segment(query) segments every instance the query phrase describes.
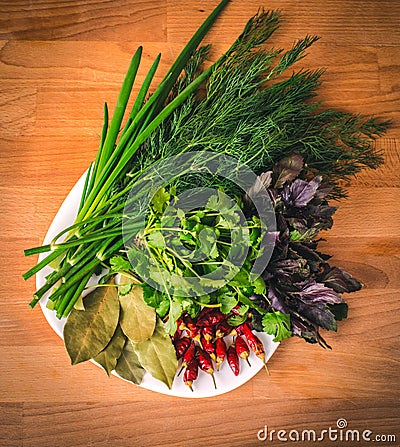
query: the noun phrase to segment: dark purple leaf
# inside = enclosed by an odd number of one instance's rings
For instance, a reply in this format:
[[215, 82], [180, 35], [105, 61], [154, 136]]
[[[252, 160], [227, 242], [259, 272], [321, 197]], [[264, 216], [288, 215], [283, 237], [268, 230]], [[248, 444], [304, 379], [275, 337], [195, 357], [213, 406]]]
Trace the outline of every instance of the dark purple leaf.
[[294, 180], [299, 174], [303, 168], [304, 161], [302, 156], [298, 153], [293, 153], [293, 154], [280, 160], [278, 163], [276, 163], [273, 169], [273, 177], [274, 187], [277, 189], [282, 188], [286, 182]]
[[313, 280], [295, 284], [302, 289], [295, 294], [297, 297], [293, 304], [299, 314], [325, 329], [337, 331], [337, 326], [335, 316], [329, 307], [329, 305], [344, 303], [344, 299], [332, 289], [327, 287], [323, 284]]
[[263, 187], [263, 188], [267, 189], [270, 187], [272, 180], [272, 171], [268, 171], [268, 172], [261, 173], [257, 178], [258, 182], [260, 182]]
[[332, 218], [333, 214], [335, 213], [338, 208], [339, 207], [332, 206], [325, 204], [321, 204], [317, 205], [309, 204], [306, 210], [306, 214], [314, 220], [325, 221]]
[[318, 199], [322, 199], [326, 197], [332, 190], [333, 189], [332, 186], [331, 186], [326, 183], [321, 183], [321, 184], [315, 194], [314, 198]]
[[297, 312], [301, 315], [305, 317], [324, 329], [335, 331], [337, 330], [337, 325], [336, 320], [334, 315], [327, 305], [320, 302], [310, 303], [303, 302], [302, 300], [298, 300], [296, 308]]
[[316, 329], [314, 325], [297, 315], [296, 316], [292, 314], [291, 317], [291, 328], [293, 335], [295, 335], [306, 340], [307, 342], [312, 343], [317, 343], [318, 339]]
[[287, 219], [287, 221], [291, 227], [297, 230], [301, 233], [302, 233], [306, 232], [308, 228], [307, 221], [305, 218], [297, 217], [291, 217]]
[[317, 326], [313, 323], [302, 316], [295, 314], [291, 314], [291, 327], [293, 335], [296, 335], [304, 339], [306, 342], [314, 344], [317, 343], [324, 348], [332, 349], [326, 342], [320, 334]]
[[286, 204], [290, 206], [299, 207], [303, 207], [307, 205], [313, 198], [322, 180], [322, 176], [316, 176], [313, 180], [309, 181], [310, 182], [301, 179], [297, 179], [289, 185], [285, 185], [285, 186], [282, 192], [282, 197]]
[[338, 304], [337, 304], [329, 306], [334, 315], [336, 320], [339, 321], [340, 321], [347, 318], [348, 312], [348, 307], [347, 303], [340, 303]]
[[343, 303], [344, 301], [342, 297], [336, 292], [331, 288], [324, 285], [313, 280], [301, 283], [296, 283], [297, 286], [301, 287], [301, 289], [298, 293], [299, 299], [305, 303], [313, 303], [332, 304]]
[[268, 299], [272, 308], [275, 310], [280, 311], [283, 313], [289, 313], [289, 310], [286, 304], [284, 299], [280, 298], [274, 286], [271, 284], [268, 288]]
[[332, 267], [326, 266], [323, 274], [318, 277], [318, 280], [338, 293], [342, 293], [346, 292], [348, 293], [357, 291], [362, 288], [362, 284], [355, 278], [341, 268], [339, 267]]
[[297, 242], [293, 242], [292, 241], [291, 246], [296, 253], [302, 257], [310, 261], [310, 260], [315, 262], [318, 263], [322, 263], [324, 260], [319, 252], [316, 251], [318, 241], [314, 241], [311, 243]]
[[289, 259], [281, 260], [274, 262], [270, 265], [268, 269], [276, 275], [280, 276], [284, 276], [293, 278], [294, 275], [304, 278], [308, 277], [310, 273], [308, 265], [306, 260], [301, 258], [295, 259]]
[[275, 259], [285, 259], [287, 256], [288, 246], [290, 238], [289, 229], [286, 221], [284, 217], [281, 213], [276, 213], [276, 225], [279, 232], [278, 240], [276, 240], [272, 258]]
[[260, 196], [264, 196], [268, 197], [268, 193], [267, 190], [271, 184], [272, 178], [272, 171], [268, 171], [260, 174], [256, 179], [255, 183], [251, 186], [245, 195], [244, 200], [249, 203], [252, 203], [255, 198]]

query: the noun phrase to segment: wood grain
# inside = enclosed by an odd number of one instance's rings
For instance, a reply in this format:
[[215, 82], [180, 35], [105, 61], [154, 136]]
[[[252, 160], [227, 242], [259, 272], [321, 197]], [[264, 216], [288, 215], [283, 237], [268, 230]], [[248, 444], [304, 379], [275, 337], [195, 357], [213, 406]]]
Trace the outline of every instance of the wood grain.
[[[3, 286], [0, 297], [0, 446], [9, 447], [167, 446], [172, 447], [283, 445], [282, 441], [258, 441], [256, 433], [266, 425], [273, 430], [335, 429], [338, 418], [346, 418], [349, 429], [370, 430], [375, 434], [396, 434], [397, 440], [374, 444], [397, 447], [400, 439], [399, 422], [400, 237], [399, 233], [400, 169], [400, 49], [400, 2], [388, 0], [298, 1], [232, 0], [205, 41], [214, 43], [212, 59], [221, 54], [237, 36], [248, 19], [260, 6], [282, 9], [286, 21], [270, 42], [286, 48], [305, 33], [322, 36], [299, 66], [308, 68], [327, 67], [318, 99], [344, 110], [377, 115], [393, 121], [393, 127], [377, 144], [386, 162], [379, 170], [360, 172], [349, 188], [349, 198], [340, 202], [333, 228], [325, 233], [319, 248], [332, 256], [332, 264], [342, 266], [365, 283], [362, 291], [348, 296], [350, 318], [340, 323], [338, 332], [325, 335], [333, 350], [324, 350], [298, 339], [286, 340], [270, 360], [270, 378], [262, 370], [254, 379], [230, 393], [215, 398], [196, 400], [168, 397], [135, 387], [114, 377], [109, 378], [94, 364], [71, 365], [61, 341], [48, 325], [39, 309], [30, 310], [27, 305], [34, 290], [34, 281], [23, 282], [20, 275], [34, 264], [34, 259], [23, 257], [23, 249], [40, 244], [62, 201], [96, 154], [101, 129], [103, 104], [106, 100], [112, 109], [132, 53], [142, 43], [144, 52], [135, 92], [158, 52], [163, 54], [155, 86], [189, 37], [216, 4], [218, 0], [138, 0], [133, 2], [125, 0], [37, 0], [3, 0], [0, 9], [0, 155], [1, 239], [0, 273]], [[365, 447], [371, 443], [348, 441], [340, 445]], [[340, 444], [326, 439], [319, 445], [332, 446]], [[292, 445], [311, 446], [316, 442], [303, 441]]]

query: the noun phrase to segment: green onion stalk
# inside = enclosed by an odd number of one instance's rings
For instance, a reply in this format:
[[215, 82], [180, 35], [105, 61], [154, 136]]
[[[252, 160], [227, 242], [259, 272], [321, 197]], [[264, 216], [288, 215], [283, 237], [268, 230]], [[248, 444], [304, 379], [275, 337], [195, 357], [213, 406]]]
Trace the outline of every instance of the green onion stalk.
[[[130, 162], [146, 140], [157, 128], [166, 119], [204, 83], [210, 75], [223, 60], [225, 55], [200, 74], [182, 91], [172, 100], [166, 103], [171, 91], [180, 75], [206, 34], [229, 1], [222, 0], [200, 27], [183, 49], [161, 82], [146, 102], [146, 97], [160, 61], [161, 55], [157, 56], [139, 90], [122, 131], [120, 131], [141, 59], [142, 47], [139, 47], [133, 56], [120, 91], [112, 119], [110, 124], [107, 103], [104, 108], [104, 121], [100, 145], [95, 161], [88, 168], [77, 216], [73, 224], [55, 237], [50, 244], [25, 250], [26, 256], [49, 252], [49, 254], [23, 275], [24, 280], [28, 279], [50, 264], [57, 267], [46, 279], [45, 284], [36, 291], [30, 305], [33, 308], [47, 292], [59, 319], [67, 316], [85, 288], [90, 277], [97, 272], [102, 263], [123, 247], [122, 228], [122, 213], [125, 203], [114, 206], [115, 201], [122, 197], [128, 192], [136, 178], [130, 174], [130, 181], [127, 187], [114, 196], [110, 196], [113, 186], [122, 181], [126, 176]], [[135, 231], [135, 223], [133, 219], [130, 230]], [[63, 242], [58, 242], [61, 236], [65, 236]], [[141, 176], [139, 171], [135, 177]], [[61, 285], [55, 286], [61, 281]]]

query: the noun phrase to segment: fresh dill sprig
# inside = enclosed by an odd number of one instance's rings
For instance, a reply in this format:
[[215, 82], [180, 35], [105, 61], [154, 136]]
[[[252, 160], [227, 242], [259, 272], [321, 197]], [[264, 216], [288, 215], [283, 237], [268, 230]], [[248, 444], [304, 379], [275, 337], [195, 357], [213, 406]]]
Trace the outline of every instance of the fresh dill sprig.
[[[384, 132], [389, 124], [370, 117], [351, 114], [326, 107], [315, 99], [325, 69], [295, 71], [281, 80], [281, 76], [298, 61], [306, 55], [306, 50], [318, 40], [318, 36], [308, 36], [299, 40], [289, 50], [266, 48], [266, 41], [279, 26], [280, 11], [266, 12], [262, 10], [247, 23], [244, 31], [231, 47], [224, 62], [212, 73], [207, 82], [205, 97], [198, 101], [194, 96], [174, 112], [170, 121], [165, 122], [147, 141], [141, 154], [141, 168], [148, 167], [156, 160], [190, 151], [212, 151], [227, 154], [246, 164], [257, 173], [271, 169], [274, 163], [291, 152], [298, 151], [303, 157], [309, 169], [323, 175], [332, 183], [334, 197], [345, 196], [343, 180], [347, 181], [363, 168], [376, 168], [383, 160], [374, 145], [374, 140]], [[181, 188], [194, 184], [211, 186], [222, 183], [227, 190], [231, 187], [219, 178], [212, 179], [204, 175], [196, 177], [192, 175], [186, 179], [181, 178], [177, 181]], [[199, 64], [202, 58], [198, 57]]]

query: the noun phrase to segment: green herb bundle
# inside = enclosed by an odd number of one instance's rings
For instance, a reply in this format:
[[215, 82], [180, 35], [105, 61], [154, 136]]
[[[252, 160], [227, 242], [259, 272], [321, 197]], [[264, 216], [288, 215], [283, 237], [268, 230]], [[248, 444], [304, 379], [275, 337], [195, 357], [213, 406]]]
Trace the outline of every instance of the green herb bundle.
[[[311, 35], [299, 40], [288, 50], [268, 47], [267, 40], [280, 25], [280, 11], [260, 12], [249, 20], [242, 33], [225, 53], [207, 69], [203, 68], [211, 46], [199, 47], [204, 36], [228, 2], [223, 0], [193, 36], [157, 88], [149, 96], [150, 86], [162, 55], [156, 58], [128, 112], [129, 98], [140, 63], [142, 48], [138, 49], [132, 59], [111, 120], [105, 105], [102, 137], [96, 159], [89, 167], [76, 220], [48, 245], [25, 250], [26, 255], [49, 253], [23, 277], [27, 280], [49, 264], [54, 269], [31, 301], [32, 308], [45, 296], [59, 318], [68, 317], [63, 336], [73, 363], [93, 358], [109, 372], [114, 369], [122, 376], [139, 384], [145, 370], [171, 387], [178, 363], [171, 340], [180, 329], [180, 319], [187, 315], [195, 320], [204, 308], [215, 309], [224, 314], [229, 325], [236, 328], [249, 320], [253, 328], [273, 335], [277, 342], [296, 334], [310, 342], [327, 346], [318, 329], [336, 330], [336, 321], [347, 316], [347, 305], [339, 294], [359, 290], [361, 284], [342, 269], [328, 265], [327, 257], [317, 251], [317, 236], [320, 230], [330, 228], [335, 209], [327, 201], [346, 196], [342, 185], [363, 168], [376, 168], [382, 161], [373, 141], [385, 131], [389, 123], [325, 107], [314, 99], [324, 70], [290, 70], [318, 38]], [[264, 195], [272, 204], [276, 225], [267, 228], [249, 200], [249, 193], [224, 173], [232, 167], [223, 161], [215, 171], [196, 171], [194, 162], [152, 194], [152, 201], [126, 222], [127, 205], [140, 203], [146, 194], [150, 173], [156, 171], [159, 163], [172, 157], [184, 157], [194, 153], [203, 154], [203, 164], [222, 154], [237, 161], [238, 166], [247, 166], [257, 177], [252, 193]], [[220, 191], [211, 195], [204, 206], [185, 211], [179, 204], [180, 193], [194, 188], [206, 188]], [[263, 230], [275, 238], [270, 263], [256, 278], [251, 275], [252, 267], [261, 254]], [[186, 277], [203, 279], [218, 267], [223, 267], [229, 280], [191, 289], [191, 294], [184, 293]], [[235, 249], [238, 257], [244, 249], [232, 239], [232, 230], [249, 243], [240, 268], [226, 261], [227, 251]], [[175, 280], [164, 284], [162, 275], [149, 278], [148, 258], [171, 274]], [[99, 287], [82, 300], [82, 295], [92, 275], [100, 275]], [[226, 196], [232, 196], [244, 218], [238, 218]], [[136, 237], [126, 245], [125, 230]], [[113, 283], [116, 275], [123, 277], [119, 285]], [[182, 244], [187, 251], [181, 253], [175, 248]], [[162, 218], [168, 208], [170, 220]], [[160, 287], [153, 287], [158, 278]]]

